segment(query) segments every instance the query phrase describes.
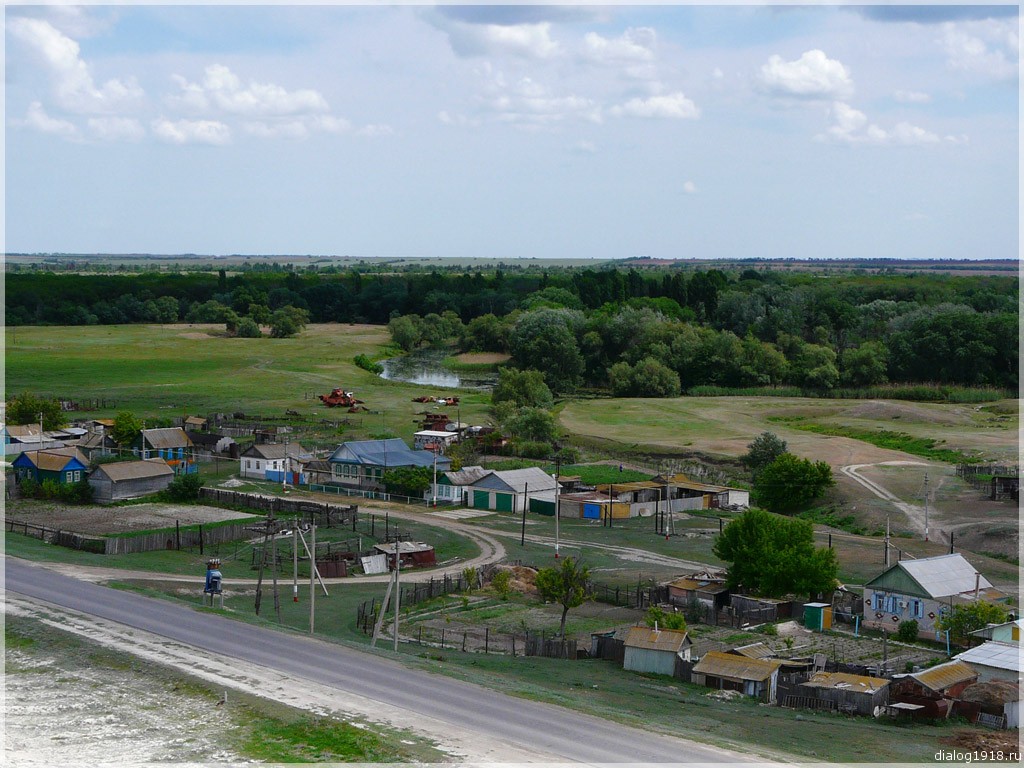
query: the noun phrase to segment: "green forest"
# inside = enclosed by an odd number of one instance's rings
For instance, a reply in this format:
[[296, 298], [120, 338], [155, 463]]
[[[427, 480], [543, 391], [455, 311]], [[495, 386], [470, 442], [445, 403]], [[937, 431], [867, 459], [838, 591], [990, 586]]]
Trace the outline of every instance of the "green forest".
[[632, 267], [626, 264], [596, 268], [509, 265], [477, 272], [454, 267], [351, 270], [336, 274], [278, 265], [260, 270], [142, 272], [135, 274], [95, 274], [11, 271], [6, 275], [6, 321], [9, 326], [195, 322], [224, 323], [229, 332], [266, 324], [291, 312], [312, 322], [388, 324], [395, 342], [405, 349], [456, 344], [463, 351], [507, 352], [515, 368], [540, 371], [553, 393], [566, 394], [585, 388], [607, 388], [620, 397], [714, 393], [716, 388], [790, 388], [792, 393], [840, 393], [843, 389], [917, 385], [1016, 389], [1018, 382], [1018, 278], [1003, 276], [820, 270], [800, 272], [769, 269], [705, 270], [668, 265]]

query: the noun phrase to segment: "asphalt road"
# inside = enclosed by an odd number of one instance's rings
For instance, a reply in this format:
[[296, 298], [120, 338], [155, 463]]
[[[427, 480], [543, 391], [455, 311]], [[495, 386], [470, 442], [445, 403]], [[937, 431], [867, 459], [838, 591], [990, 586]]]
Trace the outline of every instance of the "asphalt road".
[[309, 680], [482, 733], [559, 760], [589, 763], [719, 763], [763, 761], [734, 753], [626, 727], [555, 706], [519, 699], [485, 688], [420, 671], [407, 669], [394, 661], [341, 646], [260, 627], [193, 610], [185, 606], [80, 581], [13, 558], [5, 558], [6, 591], [103, 618], [231, 658], [258, 664], [298, 678]]

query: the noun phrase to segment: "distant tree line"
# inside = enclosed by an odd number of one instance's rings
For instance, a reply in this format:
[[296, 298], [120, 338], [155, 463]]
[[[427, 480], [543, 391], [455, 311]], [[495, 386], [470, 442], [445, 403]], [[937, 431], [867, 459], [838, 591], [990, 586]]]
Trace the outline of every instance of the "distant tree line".
[[915, 274], [804, 273], [749, 269], [733, 271], [670, 268], [528, 268], [490, 271], [410, 270], [387, 272], [378, 264], [370, 271], [353, 269], [337, 274], [267, 268], [236, 273], [59, 274], [43, 272], [9, 273], [6, 278], [6, 321], [8, 325], [222, 322], [234, 333], [249, 335], [279, 320], [285, 336], [309, 322], [390, 324], [394, 339], [405, 349], [457, 339], [462, 350], [510, 352], [516, 368], [540, 371], [553, 392], [564, 393], [582, 386], [606, 386], [621, 396], [670, 396], [698, 385], [740, 387], [785, 385], [820, 391], [893, 382], [916, 382], [1016, 388], [1018, 379], [1018, 279], [1010, 276]]

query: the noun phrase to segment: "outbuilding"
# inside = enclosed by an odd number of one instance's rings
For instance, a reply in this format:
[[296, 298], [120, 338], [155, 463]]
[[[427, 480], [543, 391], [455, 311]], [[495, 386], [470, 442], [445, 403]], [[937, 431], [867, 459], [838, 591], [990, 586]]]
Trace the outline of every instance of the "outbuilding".
[[531, 494], [546, 491], [554, 491], [557, 486], [555, 479], [538, 467], [530, 467], [522, 469], [503, 471], [493, 471], [474, 482], [467, 488], [469, 506], [475, 509], [485, 509], [517, 513], [523, 509], [523, 505]]
[[689, 661], [692, 642], [685, 631], [637, 626], [630, 629], [624, 641], [624, 650], [623, 669], [631, 671], [675, 676], [680, 661]]
[[692, 669], [690, 682], [721, 690], [735, 690], [770, 704], [775, 704], [779, 669], [782, 665], [781, 660], [755, 659], [722, 652], [712, 651], [705, 654]]
[[151, 459], [147, 460], [133, 460], [99, 465], [88, 477], [88, 481], [94, 492], [94, 500], [98, 503], [108, 503], [150, 495], [166, 489], [174, 479], [174, 472], [163, 459]]
[[787, 706], [802, 706], [814, 701], [815, 709], [828, 702], [823, 708], [833, 709], [840, 712], [876, 717], [889, 702], [889, 679], [835, 672], [817, 672], [807, 681], [797, 686], [797, 693], [795, 697], [786, 697], [795, 701], [782, 702]]
[[1006, 643], [994, 641], [990, 641], [959, 654], [955, 658], [962, 662], [967, 662], [978, 674], [978, 681], [983, 682], [995, 680], [1000, 680], [1015, 683], [1020, 682], [1021, 652], [1020, 645], [1016, 643]]

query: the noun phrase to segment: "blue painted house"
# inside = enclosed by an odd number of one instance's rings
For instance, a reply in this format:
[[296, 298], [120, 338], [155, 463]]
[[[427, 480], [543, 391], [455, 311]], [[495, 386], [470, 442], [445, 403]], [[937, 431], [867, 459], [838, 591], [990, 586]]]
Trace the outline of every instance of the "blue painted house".
[[330, 482], [359, 489], [375, 491], [384, 489], [383, 475], [386, 470], [404, 467], [434, 467], [435, 463], [439, 473], [451, 470], [451, 460], [424, 450], [413, 450], [399, 438], [383, 440], [352, 441], [342, 444], [328, 459], [332, 469]]
[[176, 475], [197, 473], [195, 446], [184, 430], [178, 426], [171, 428], [158, 428], [143, 430], [132, 444], [132, 452], [141, 459], [159, 458], [164, 460]]
[[85, 478], [88, 471], [88, 459], [75, 448], [57, 448], [55, 449], [22, 452], [12, 463], [16, 476], [19, 480], [29, 478], [39, 483], [50, 479], [60, 484], [73, 484]]

